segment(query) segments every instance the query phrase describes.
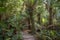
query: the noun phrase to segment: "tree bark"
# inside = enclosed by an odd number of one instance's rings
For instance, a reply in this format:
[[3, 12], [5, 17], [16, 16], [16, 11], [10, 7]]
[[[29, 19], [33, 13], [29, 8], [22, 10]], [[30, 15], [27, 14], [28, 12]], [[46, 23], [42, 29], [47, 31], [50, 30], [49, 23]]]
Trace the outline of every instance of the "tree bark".
[[53, 16], [52, 7], [49, 7], [49, 25], [52, 25], [53, 23]]
[[28, 28], [32, 30], [33, 34], [35, 31], [34, 23], [33, 12], [33, 8], [32, 7], [28, 7], [27, 12], [28, 10], [29, 19], [28, 17], [29, 22], [28, 20], [29, 26]]
[[52, 12], [53, 9], [50, 4], [49, 6], [47, 1], [47, 4], [45, 4], [46, 8], [49, 13], [49, 25], [52, 25], [53, 23], [53, 10]]
[[27, 18], [28, 22], [28, 29], [31, 30], [30, 19], [31, 18]]
[[39, 12], [37, 16], [38, 18], [38, 23], [41, 24], [41, 14]]
[[[36, 6], [37, 0], [34, 0], [34, 3], [32, 4], [27, 1], [27, 4], [26, 1], [24, 1], [26, 6], [27, 12], [29, 16], [28, 19], [29, 29], [30, 27], [33, 33], [35, 32], [34, 22], [33, 13], [34, 9]], [[29, 19], [30, 19], [30, 20], [29, 21]]]

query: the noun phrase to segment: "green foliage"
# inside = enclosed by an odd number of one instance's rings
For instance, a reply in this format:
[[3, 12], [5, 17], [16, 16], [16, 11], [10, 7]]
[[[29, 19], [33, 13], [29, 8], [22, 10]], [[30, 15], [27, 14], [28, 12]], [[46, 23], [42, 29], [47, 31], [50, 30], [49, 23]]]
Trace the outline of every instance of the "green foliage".
[[54, 30], [41, 30], [40, 34], [39, 32], [40, 39], [47, 40], [56, 40], [60, 39], [60, 36], [57, 35], [60, 35], [58, 31]]
[[[52, 10], [54, 14], [53, 16], [55, 17], [53, 18], [53, 23], [56, 24], [60, 25], [60, 0], [0, 0], [0, 40], [3, 40], [3, 37], [4, 37], [5, 40], [22, 40], [21, 28], [25, 28], [27, 25], [28, 24], [27, 18], [29, 18], [29, 20], [31, 22], [31, 19], [30, 18], [32, 18], [33, 20], [32, 22], [34, 22], [34, 27], [39, 28], [41, 27], [41, 25], [47, 25], [49, 21], [49, 11], [48, 10], [46, 10], [46, 5], [45, 5], [44, 1], [47, 1], [48, 4], [48, 7], [52, 7], [53, 10]], [[60, 39], [60, 31], [59, 32], [55, 30], [41, 30], [41, 32], [39, 33], [40, 38], [42, 38], [44, 40], [44, 39], [47, 39], [47, 40], [54, 40], [57, 39], [57, 40]], [[38, 19], [37, 19], [38, 17], [37, 16], [38, 14], [42, 14], [39, 16], [40, 17], [40, 22], [41, 22], [41, 24], [37, 23]], [[14, 30], [16, 30], [17, 31], [17, 34], [14, 34]], [[32, 12], [32, 16], [30, 16], [31, 13], [29, 14], [29, 12]], [[28, 9], [28, 10], [25, 9]], [[11, 28], [10, 25], [11, 25]], [[26, 11], [28, 11], [26, 12]], [[30, 24], [31, 25], [31, 23]], [[33, 23], [32, 24], [33, 25]], [[26, 24], [27, 23], [27, 24]], [[33, 28], [32, 28], [33, 29]], [[4, 33], [4, 34], [3, 34]], [[3, 36], [4, 35], [4, 36]]]

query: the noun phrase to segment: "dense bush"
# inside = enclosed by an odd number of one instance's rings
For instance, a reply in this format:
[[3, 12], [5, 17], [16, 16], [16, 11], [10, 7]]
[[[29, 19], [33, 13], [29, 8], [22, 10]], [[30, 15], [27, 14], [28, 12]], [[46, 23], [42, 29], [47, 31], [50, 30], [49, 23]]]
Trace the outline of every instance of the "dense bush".
[[56, 31], [57, 30], [41, 30], [39, 34], [38, 32], [39, 39], [44, 40], [59, 40], [60, 38], [60, 30]]

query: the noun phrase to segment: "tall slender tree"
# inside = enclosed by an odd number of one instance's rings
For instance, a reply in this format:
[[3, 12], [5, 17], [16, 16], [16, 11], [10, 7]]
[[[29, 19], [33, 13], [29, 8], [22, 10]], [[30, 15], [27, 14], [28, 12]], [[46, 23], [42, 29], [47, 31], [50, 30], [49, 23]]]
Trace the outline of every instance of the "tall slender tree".
[[29, 28], [31, 28], [32, 32], [34, 33], [35, 32], [34, 21], [33, 15], [34, 9], [36, 6], [37, 0], [27, 0], [25, 1], [26, 9], [26, 10], [29, 16], [28, 18]]
[[54, 1], [50, 0], [46, 0], [47, 4], [46, 2], [46, 9], [48, 10], [49, 14], [49, 25], [52, 25], [53, 23], [54, 14], [55, 14], [54, 10], [54, 6], [53, 6], [55, 1], [57, 0], [52, 0]]

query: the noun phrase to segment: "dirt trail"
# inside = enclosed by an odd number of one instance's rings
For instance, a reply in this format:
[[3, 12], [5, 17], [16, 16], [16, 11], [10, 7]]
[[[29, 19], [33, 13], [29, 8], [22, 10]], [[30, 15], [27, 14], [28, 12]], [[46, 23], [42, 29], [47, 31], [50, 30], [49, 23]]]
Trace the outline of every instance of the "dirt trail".
[[25, 31], [26, 32], [22, 32], [23, 38], [23, 40], [35, 40], [35, 37], [27, 32]]

